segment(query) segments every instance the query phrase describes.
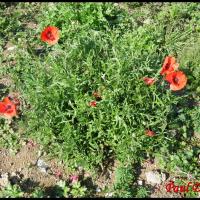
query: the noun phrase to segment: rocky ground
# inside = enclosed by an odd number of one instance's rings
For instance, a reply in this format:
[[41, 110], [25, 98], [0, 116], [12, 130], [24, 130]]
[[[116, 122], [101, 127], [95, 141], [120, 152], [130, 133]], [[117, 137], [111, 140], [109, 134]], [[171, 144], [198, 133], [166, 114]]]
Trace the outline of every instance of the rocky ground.
[[[65, 165], [55, 159], [49, 159], [40, 149], [39, 145], [34, 143], [33, 141], [27, 141], [17, 153], [12, 152], [7, 149], [0, 149], [0, 188], [2, 189], [10, 183], [19, 185], [25, 192], [29, 192], [38, 186], [48, 189], [56, 185], [59, 180], [68, 180], [70, 175], [69, 171]], [[157, 198], [164, 197], [168, 197], [170, 198], [175, 197], [179, 198], [184, 197], [184, 193], [166, 192], [166, 185], [172, 180], [178, 179], [180, 177], [163, 172], [159, 168], [157, 163], [151, 160], [147, 160], [143, 165], [140, 170], [138, 177], [137, 184], [141, 186], [148, 186], [151, 191], [150, 197]], [[104, 194], [102, 192], [106, 186], [109, 187], [115, 182], [115, 170], [119, 162], [115, 162], [113, 166], [108, 169], [106, 173], [101, 173], [97, 179], [93, 180], [91, 173], [84, 172], [83, 176], [88, 178], [88, 187], [93, 187], [94, 190], [96, 190], [96, 196], [112, 196], [112, 193], [108, 193]], [[82, 174], [81, 169], [78, 169], [76, 173], [80, 176]]]

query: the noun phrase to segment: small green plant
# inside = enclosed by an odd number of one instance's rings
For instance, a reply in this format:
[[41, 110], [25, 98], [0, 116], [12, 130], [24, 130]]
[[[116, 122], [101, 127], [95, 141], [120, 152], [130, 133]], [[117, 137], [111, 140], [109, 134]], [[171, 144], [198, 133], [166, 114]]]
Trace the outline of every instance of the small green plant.
[[84, 197], [86, 194], [87, 188], [82, 186], [81, 186], [80, 182], [77, 182], [73, 184], [72, 187], [71, 191], [70, 192], [72, 196], [73, 197], [77, 198], [78, 197]]
[[186, 198], [197, 198], [199, 193], [200, 192], [196, 192], [190, 189], [189, 192], [188, 191], [185, 195]]
[[82, 187], [79, 181], [74, 183], [70, 185], [67, 185], [66, 182], [61, 180], [61, 181], [58, 182], [57, 186], [59, 186], [59, 188], [56, 192], [58, 197], [63, 197], [67, 198], [69, 197], [73, 197], [77, 198], [78, 197], [82, 197], [86, 196], [86, 194], [87, 188], [83, 186]]
[[58, 188], [57, 186], [56, 188], [57, 188], [55, 192], [56, 192], [56, 196], [59, 197], [65, 197], [65, 198], [69, 197], [69, 195], [70, 187], [68, 186], [67, 185], [65, 181], [61, 180], [57, 183]]
[[44, 190], [42, 188], [38, 187], [36, 188], [35, 188], [33, 192], [31, 194], [31, 198], [44, 198], [45, 194]]
[[0, 198], [18, 198], [23, 197], [24, 193], [18, 185], [12, 185], [10, 184], [7, 186], [2, 190], [0, 190]]
[[114, 196], [119, 197], [123, 197], [127, 198], [129, 197], [133, 197], [135, 193], [135, 190], [133, 185], [134, 181], [134, 175], [132, 167], [130, 165], [126, 167], [120, 166], [116, 169], [115, 175], [114, 192]]
[[142, 186], [137, 188], [137, 192], [136, 197], [139, 198], [144, 198], [149, 196], [150, 192], [148, 188]]

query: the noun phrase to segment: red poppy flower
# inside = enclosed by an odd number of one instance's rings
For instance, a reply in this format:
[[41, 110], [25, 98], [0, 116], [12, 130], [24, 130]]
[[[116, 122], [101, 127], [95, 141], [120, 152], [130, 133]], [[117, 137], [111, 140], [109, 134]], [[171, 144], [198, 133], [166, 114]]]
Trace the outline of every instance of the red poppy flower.
[[89, 106], [94, 107], [96, 107], [97, 104], [96, 101], [91, 101], [89, 104]]
[[15, 116], [17, 116], [16, 105], [7, 97], [5, 97], [1, 103], [0, 101], [0, 115], [6, 118], [10, 119]]
[[147, 136], [153, 137], [154, 135], [155, 137], [155, 133], [154, 132], [150, 130], [146, 130], [146, 132], [145, 132]]
[[171, 56], [167, 56], [164, 61], [160, 74], [163, 75], [168, 74], [176, 70], [176, 68], [177, 70], [179, 66], [178, 62], [177, 64], [175, 58]]
[[170, 89], [174, 91], [180, 90], [184, 88], [187, 82], [187, 78], [185, 74], [181, 71], [175, 71], [177, 72], [173, 72], [169, 74], [165, 77], [165, 80], [169, 82], [170, 84]]
[[155, 78], [151, 78], [145, 77], [143, 79], [146, 85], [150, 85], [154, 84], [155, 80], [156, 82]]
[[48, 44], [53, 45], [57, 43], [59, 39], [59, 29], [57, 27], [51, 26], [46, 27], [42, 32], [41, 35], [41, 40], [48, 43]]

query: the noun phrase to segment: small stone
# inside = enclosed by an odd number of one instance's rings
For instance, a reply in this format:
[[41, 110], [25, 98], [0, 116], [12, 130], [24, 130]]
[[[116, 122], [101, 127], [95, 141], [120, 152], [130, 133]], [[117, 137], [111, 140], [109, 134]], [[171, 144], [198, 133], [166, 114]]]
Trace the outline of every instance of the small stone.
[[96, 192], [99, 192], [97, 193], [101, 192], [101, 189], [100, 188], [96, 188]]
[[143, 180], [139, 180], [137, 181], [138, 185], [141, 185], [142, 186], [143, 184]]
[[21, 143], [22, 146], [25, 146], [26, 144], [25, 140], [24, 142], [23, 140]]
[[38, 156], [39, 158], [42, 154], [42, 151], [40, 149], [38, 152]]
[[12, 46], [7, 48], [8, 51], [12, 51], [12, 50], [16, 49], [16, 46]]
[[17, 173], [13, 172], [12, 171], [11, 176], [16, 176], [16, 174]]
[[161, 179], [162, 181], [161, 175], [157, 172], [150, 171], [145, 173], [146, 177], [147, 183], [154, 185], [159, 184], [161, 184]]
[[6, 187], [9, 183], [8, 175], [6, 172], [4, 175], [3, 173], [0, 177], [0, 187]]
[[21, 172], [22, 170], [22, 168], [20, 168], [19, 167], [18, 172]]
[[143, 23], [146, 24], [150, 24], [151, 23], [151, 19], [147, 18], [146, 21], [145, 19]]
[[187, 177], [189, 180], [194, 178], [192, 174], [189, 173], [188, 172]]
[[112, 197], [113, 195], [113, 193], [111, 192], [107, 193], [104, 195], [107, 197]]
[[46, 173], [47, 173], [47, 171], [49, 167], [48, 166], [43, 160], [39, 159], [38, 158], [37, 165], [38, 167], [41, 172]]
[[167, 178], [166, 177], [166, 174], [165, 173], [161, 173], [161, 178], [163, 183]]
[[83, 167], [82, 166], [78, 166], [78, 170], [81, 171], [83, 171]]
[[87, 172], [85, 172], [84, 177], [90, 177], [90, 174]]

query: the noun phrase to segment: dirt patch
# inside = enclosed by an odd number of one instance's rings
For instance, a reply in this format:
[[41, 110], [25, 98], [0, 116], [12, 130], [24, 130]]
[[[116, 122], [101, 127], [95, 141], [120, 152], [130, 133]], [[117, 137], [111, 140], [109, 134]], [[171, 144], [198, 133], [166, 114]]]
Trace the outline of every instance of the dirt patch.
[[8, 41], [4, 48], [3, 55], [4, 58], [6, 58], [11, 54], [16, 52], [17, 48], [17, 46], [13, 44], [9, 41]]
[[97, 190], [99, 198], [100, 197], [105, 196], [105, 193], [101, 192], [102, 191], [107, 187], [107, 188], [111, 188], [113, 185], [115, 181], [115, 172], [117, 168], [119, 165], [119, 161], [113, 159], [112, 163], [111, 161], [110, 163], [105, 170], [104, 170], [100, 173], [99, 174], [98, 179], [97, 177], [96, 183], [98, 186]]
[[40, 187], [44, 189], [50, 195], [54, 195], [54, 190], [59, 180], [63, 180], [69, 183], [71, 175], [75, 175], [79, 177], [81, 185], [85, 186], [90, 194], [94, 197], [104, 197], [105, 195], [104, 191], [105, 187], [110, 187], [113, 185], [115, 177], [115, 170], [118, 164], [115, 160], [114, 165], [110, 165], [105, 171], [99, 174], [99, 177], [93, 178], [92, 174], [88, 171], [85, 171], [82, 167], [78, 167], [72, 174], [66, 166], [61, 162], [56, 159], [49, 159], [47, 155], [42, 151], [39, 145], [30, 140], [26, 142], [21, 141], [22, 146], [20, 150], [16, 153], [12, 152], [7, 149], [0, 149], [0, 190], [7, 186], [9, 183], [16, 184], [20, 187], [27, 197], [34, 191], [36, 187]]
[[4, 89], [4, 87], [9, 87], [14, 84], [13, 81], [10, 76], [6, 75], [1, 78], [0, 79], [0, 83]]
[[[28, 191], [36, 186], [50, 187], [55, 185], [60, 178], [64, 178], [68, 177], [68, 175], [65, 170], [64, 166], [58, 164], [57, 160], [52, 160], [48, 161], [48, 159], [43, 156], [40, 156], [40, 149], [38, 145], [34, 145], [31, 143], [27, 143], [15, 154], [14, 154], [8, 150], [2, 149], [0, 151], [0, 174], [9, 174], [9, 175], [11, 182], [14, 176], [15, 178], [14, 184], [16, 181], [21, 183], [22, 188], [26, 191]], [[48, 167], [46, 171], [42, 171], [38, 166], [38, 161], [39, 159], [45, 162]], [[59, 171], [60, 175], [58, 176], [57, 171]]]
[[[148, 187], [151, 191], [151, 193], [150, 197], [153, 198], [181, 198], [185, 197], [186, 193], [187, 192], [175, 192], [172, 190], [169, 192], [167, 192], [167, 190], [166, 186], [172, 181], [179, 180], [181, 180], [185, 179], [177, 172], [176, 174], [170, 174], [164, 171], [159, 168], [159, 163], [152, 159], [148, 159], [143, 163], [141, 168], [141, 172], [139, 176], [139, 180], [143, 183], [143, 185]], [[149, 173], [150, 172], [160, 174], [160, 184], [154, 184], [148, 183], [147, 178], [147, 173]], [[187, 177], [187, 182], [192, 181], [190, 182], [195, 182], [194, 178], [191, 178]]]
[[31, 29], [37, 29], [38, 27], [38, 25], [34, 22], [29, 22], [25, 24], [26, 28]]

